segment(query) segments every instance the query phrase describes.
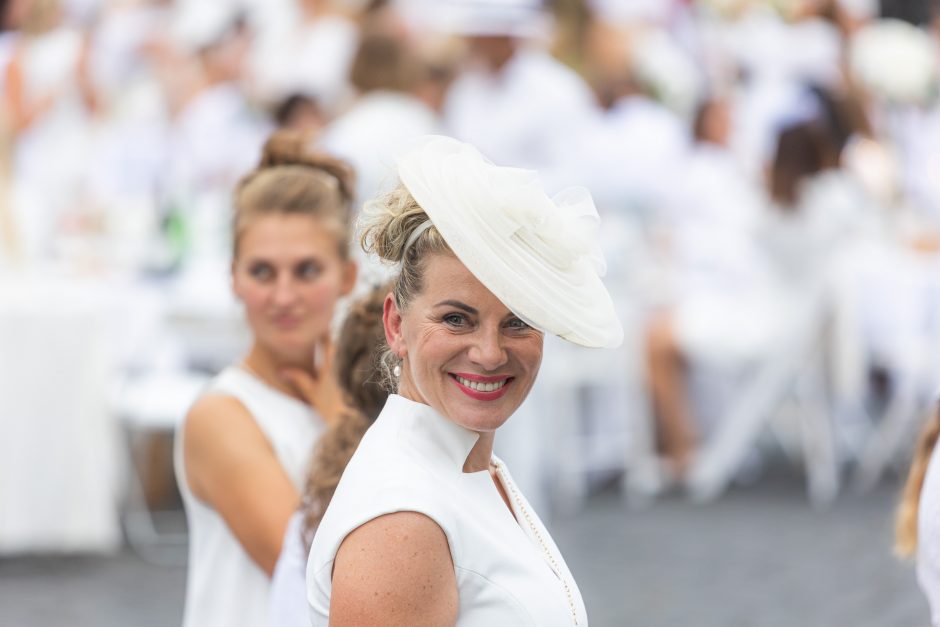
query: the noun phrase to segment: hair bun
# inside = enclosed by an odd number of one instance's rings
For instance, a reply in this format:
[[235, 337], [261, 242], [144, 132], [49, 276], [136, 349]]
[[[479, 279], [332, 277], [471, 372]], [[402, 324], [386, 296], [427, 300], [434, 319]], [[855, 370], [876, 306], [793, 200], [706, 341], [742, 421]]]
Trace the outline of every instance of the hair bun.
[[355, 175], [353, 167], [345, 161], [324, 153], [310, 150], [310, 137], [302, 132], [287, 130], [277, 130], [269, 137], [263, 146], [261, 158], [257, 170], [285, 166], [301, 166], [323, 171], [335, 178], [338, 183], [341, 196], [346, 204], [351, 204], [355, 194]]

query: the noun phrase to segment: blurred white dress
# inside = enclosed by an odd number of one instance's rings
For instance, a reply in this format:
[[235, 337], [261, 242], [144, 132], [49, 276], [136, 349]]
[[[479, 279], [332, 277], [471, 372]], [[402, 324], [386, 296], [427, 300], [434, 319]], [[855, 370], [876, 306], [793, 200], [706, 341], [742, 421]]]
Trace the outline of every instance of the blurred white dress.
[[588, 625], [581, 594], [556, 545], [500, 460], [492, 458], [513, 508], [509, 512], [488, 471], [465, 473], [462, 467], [479, 436], [442, 416], [428, 406], [392, 394], [373, 426], [368, 430], [345, 471], [313, 541], [307, 567], [307, 594], [313, 626], [328, 625], [333, 563], [339, 547], [349, 533], [366, 522], [389, 513], [404, 511], [420, 512], [435, 521], [447, 536], [456, 576], [459, 596], [458, 626], [530, 625], [539, 627]]
[[303, 521], [303, 513], [298, 511], [291, 518], [285, 533], [281, 551], [271, 581], [270, 607], [267, 625], [271, 627], [309, 627], [310, 623], [305, 591], [305, 577], [307, 553], [302, 535]]
[[[176, 437], [175, 468], [187, 515], [190, 539], [185, 610], [183, 627], [257, 627], [264, 624], [268, 617], [270, 584], [268, 576], [251, 558], [233, 534], [222, 517], [211, 507], [193, 494], [185, 478], [182, 438]], [[302, 491], [310, 453], [315, 440], [323, 431], [325, 424], [309, 406], [274, 389], [240, 368], [228, 367], [212, 382], [206, 393], [233, 397], [245, 406], [269, 441], [279, 461], [298, 491]]]
[[682, 165], [671, 172], [678, 182], [669, 195], [669, 205], [663, 216], [671, 234], [671, 260], [673, 284], [674, 322], [679, 341], [690, 355], [714, 363], [718, 361], [736, 363], [754, 353], [766, 341], [767, 317], [772, 315], [774, 304], [768, 293], [771, 276], [767, 257], [761, 249], [758, 229], [763, 213], [767, 211], [766, 199], [748, 179], [727, 149], [708, 144], [697, 144]]

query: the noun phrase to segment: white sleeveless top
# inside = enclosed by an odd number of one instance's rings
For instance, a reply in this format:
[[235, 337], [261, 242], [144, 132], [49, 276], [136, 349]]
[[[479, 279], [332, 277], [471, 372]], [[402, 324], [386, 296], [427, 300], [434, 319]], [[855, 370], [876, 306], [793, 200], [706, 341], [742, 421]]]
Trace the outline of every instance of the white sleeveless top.
[[508, 510], [488, 472], [463, 473], [463, 465], [479, 435], [453, 423], [428, 406], [392, 394], [376, 422], [369, 428], [345, 471], [314, 538], [307, 565], [307, 594], [313, 626], [328, 625], [333, 562], [340, 544], [353, 529], [381, 515], [401, 511], [416, 511], [433, 519], [446, 534], [454, 564], [459, 596], [458, 627], [489, 627], [497, 625], [552, 627], [587, 626], [586, 613], [578, 587], [552, 539], [499, 460], [493, 459], [514, 512]]
[[[232, 533], [223, 518], [213, 509], [190, 492], [186, 477], [182, 452], [182, 437], [177, 437], [174, 455], [176, 472], [187, 515], [189, 527], [189, 558], [183, 627], [256, 627], [266, 624], [270, 583], [267, 575], [251, 558]], [[240, 368], [228, 367], [211, 382], [206, 393], [234, 397], [248, 410], [272, 446], [278, 459], [298, 491], [302, 491], [310, 453], [315, 440], [324, 429], [324, 423], [310, 406], [275, 389]]]

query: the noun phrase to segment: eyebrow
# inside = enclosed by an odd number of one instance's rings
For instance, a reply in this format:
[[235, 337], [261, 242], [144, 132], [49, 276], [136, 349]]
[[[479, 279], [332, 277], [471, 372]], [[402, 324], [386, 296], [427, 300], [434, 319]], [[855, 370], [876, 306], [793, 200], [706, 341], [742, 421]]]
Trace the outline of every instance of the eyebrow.
[[445, 300], [436, 304], [435, 307], [445, 306], [449, 306], [457, 308], [462, 310], [469, 314], [474, 315], [478, 315], [478, 310], [465, 304], [458, 301], [452, 300]]

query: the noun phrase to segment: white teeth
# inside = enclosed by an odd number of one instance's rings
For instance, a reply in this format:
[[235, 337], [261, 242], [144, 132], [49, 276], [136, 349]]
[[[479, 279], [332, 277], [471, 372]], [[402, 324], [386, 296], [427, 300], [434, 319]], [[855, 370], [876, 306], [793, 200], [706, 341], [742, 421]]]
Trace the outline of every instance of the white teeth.
[[496, 382], [487, 383], [471, 381], [462, 377], [455, 375], [455, 378], [463, 385], [477, 391], [490, 392], [497, 390], [504, 386], [508, 379]]

